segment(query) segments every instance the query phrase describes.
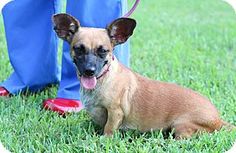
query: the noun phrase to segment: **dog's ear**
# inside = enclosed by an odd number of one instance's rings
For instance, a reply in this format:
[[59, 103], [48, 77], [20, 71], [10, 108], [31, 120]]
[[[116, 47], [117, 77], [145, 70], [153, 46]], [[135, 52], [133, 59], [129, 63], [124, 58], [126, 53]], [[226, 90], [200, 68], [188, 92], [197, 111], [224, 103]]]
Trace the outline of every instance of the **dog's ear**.
[[128, 18], [118, 18], [109, 25], [107, 27], [108, 34], [114, 46], [125, 42], [133, 33], [134, 28], [135, 30], [136, 25], [136, 21], [134, 19]]
[[53, 19], [54, 25], [54, 29], [60, 39], [61, 37], [62, 39], [67, 41], [67, 42], [71, 43], [72, 39], [74, 35], [78, 30], [80, 26], [80, 24], [78, 20], [71, 16], [67, 14], [63, 13], [59, 14], [54, 15], [52, 19]]

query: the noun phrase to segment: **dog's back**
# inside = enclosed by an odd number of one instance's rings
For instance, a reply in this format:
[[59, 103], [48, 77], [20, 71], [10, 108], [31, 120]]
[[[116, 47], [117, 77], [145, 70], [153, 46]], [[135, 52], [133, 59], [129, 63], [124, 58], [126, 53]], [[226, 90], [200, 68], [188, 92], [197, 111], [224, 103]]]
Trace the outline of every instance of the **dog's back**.
[[124, 89], [122, 97], [128, 97], [124, 99], [129, 100], [128, 104], [124, 101], [121, 105], [125, 113], [125, 116], [122, 127], [136, 128], [142, 131], [148, 131], [152, 129], [175, 128], [176, 125], [183, 124], [183, 126], [189, 124], [193, 127], [193, 131], [200, 130], [212, 131], [216, 129], [220, 129], [223, 123], [222, 123], [217, 111], [213, 104], [206, 98], [190, 89], [184, 88], [172, 83], [166, 83], [158, 81], [151, 80], [140, 75], [136, 73], [134, 73], [130, 70], [121, 66], [122, 71], [118, 71], [117, 75], [119, 75], [119, 80], [123, 80], [120, 78], [125, 78], [126, 83], [122, 83], [122, 85], [117, 84], [116, 89], [120, 87]]

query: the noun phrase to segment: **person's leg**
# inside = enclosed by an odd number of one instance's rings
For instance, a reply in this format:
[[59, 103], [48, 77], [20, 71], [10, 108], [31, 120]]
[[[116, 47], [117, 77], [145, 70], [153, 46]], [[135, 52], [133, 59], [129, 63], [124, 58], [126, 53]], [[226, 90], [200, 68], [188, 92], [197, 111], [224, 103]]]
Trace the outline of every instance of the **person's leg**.
[[[127, 6], [126, 0], [89, 0], [85, 1], [81, 0], [82, 1], [74, 0], [67, 0], [67, 13], [72, 15], [76, 17], [80, 22], [81, 26], [94, 27], [104, 28], [115, 19], [123, 15], [124, 14]], [[62, 73], [61, 80], [58, 92], [56, 99], [49, 99], [44, 101], [43, 106], [47, 109], [61, 113], [70, 112], [76, 112], [80, 111], [81, 107], [80, 97], [79, 92], [80, 84], [76, 74], [76, 70], [73, 64], [70, 56], [70, 52], [69, 45], [65, 42], [63, 46], [62, 65]], [[115, 53], [118, 59], [124, 64], [128, 66], [129, 64], [129, 43], [124, 44], [117, 47], [116, 46]]]
[[57, 6], [56, 5], [56, 1], [52, 0], [51, 1], [45, 0], [15, 0], [6, 5], [3, 10], [3, 16], [7, 41], [7, 45], [10, 61], [14, 71], [8, 79], [2, 83], [0, 85], [1, 86], [7, 89], [10, 93], [15, 94], [19, 93], [19, 92], [28, 88], [30, 91], [34, 91], [38, 90], [42, 88], [46, 85], [50, 83], [54, 83], [58, 82], [59, 75], [57, 67], [57, 38], [55, 34], [52, 29], [53, 29], [51, 18], [54, 13], [56, 13]]

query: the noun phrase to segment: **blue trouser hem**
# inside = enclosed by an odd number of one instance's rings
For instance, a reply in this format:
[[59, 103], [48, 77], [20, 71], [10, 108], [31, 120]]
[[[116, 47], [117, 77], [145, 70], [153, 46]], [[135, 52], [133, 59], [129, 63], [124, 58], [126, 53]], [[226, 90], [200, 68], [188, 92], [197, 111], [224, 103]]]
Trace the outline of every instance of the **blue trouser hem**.
[[59, 82], [59, 70], [57, 66], [57, 43], [58, 39], [56, 35], [53, 31], [53, 26], [51, 20], [51, 16], [56, 13], [56, 6], [55, 1], [49, 1], [45, 4], [45, 0], [39, 0], [35, 1], [31, 0], [16, 0], [9, 3], [4, 7], [3, 12], [3, 16], [5, 28], [9, 58], [14, 71], [8, 79], [1, 84], [1, 86], [5, 87], [10, 93], [15, 94], [19, 93], [21, 91], [28, 89], [31, 91], [36, 91], [41, 89], [48, 84]]

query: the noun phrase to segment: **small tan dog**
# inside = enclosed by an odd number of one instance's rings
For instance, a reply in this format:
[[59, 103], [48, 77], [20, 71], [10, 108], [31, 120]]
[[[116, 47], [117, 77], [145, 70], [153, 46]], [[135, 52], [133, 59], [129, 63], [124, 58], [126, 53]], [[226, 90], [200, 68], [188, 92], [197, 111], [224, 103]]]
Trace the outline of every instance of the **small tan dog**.
[[121, 64], [113, 57], [112, 52], [115, 46], [125, 42], [131, 36], [136, 25], [135, 20], [128, 18], [120, 18], [112, 22], [106, 29], [96, 28], [80, 27], [80, 23], [73, 17], [67, 14], [56, 14], [53, 18], [57, 35], [68, 42], [71, 47], [71, 56], [77, 68], [77, 73], [81, 83], [81, 87], [80, 92], [82, 101], [96, 123], [104, 127], [104, 135], [112, 135], [113, 131], [122, 128], [137, 129], [144, 132], [152, 130], [161, 129], [165, 130], [170, 129], [174, 130], [176, 138], [184, 138], [189, 137], [197, 131], [204, 131], [211, 132], [219, 129], [227, 123], [221, 120], [215, 107], [208, 99], [193, 91], [174, 84], [151, 80], [133, 72]]

